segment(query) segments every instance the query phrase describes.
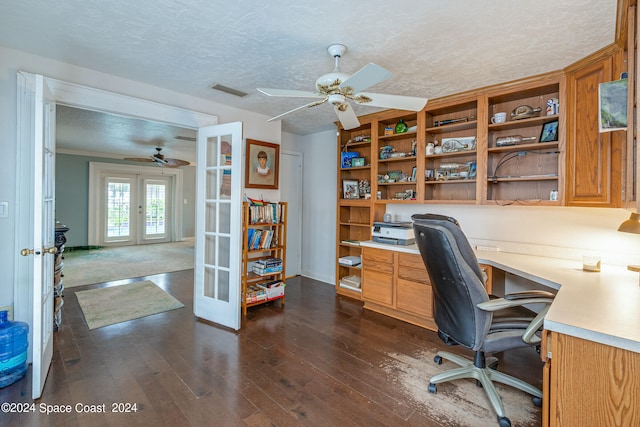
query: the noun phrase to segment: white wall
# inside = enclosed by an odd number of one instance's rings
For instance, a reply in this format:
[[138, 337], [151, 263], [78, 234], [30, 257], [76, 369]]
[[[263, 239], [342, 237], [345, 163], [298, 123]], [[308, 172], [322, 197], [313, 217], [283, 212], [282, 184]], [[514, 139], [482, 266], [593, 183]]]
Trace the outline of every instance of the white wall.
[[[15, 267], [15, 259], [20, 249], [15, 247], [14, 241], [16, 190], [15, 180], [17, 151], [16, 146], [16, 73], [20, 70], [38, 74], [69, 82], [135, 97], [217, 116], [220, 123], [243, 121], [243, 138], [250, 138], [279, 144], [281, 137], [281, 122], [266, 122], [269, 117], [222, 105], [203, 99], [185, 95], [139, 82], [124, 79], [85, 68], [5, 48], [0, 46], [0, 156], [3, 160], [3, 166], [0, 170], [0, 202], [8, 202], [9, 206], [8, 216], [0, 219], [0, 235], [3, 239], [3, 245], [0, 245], [0, 269], [3, 273], [0, 288], [0, 307], [13, 304], [13, 283], [16, 276]], [[272, 191], [268, 196], [278, 200], [280, 192]], [[18, 286], [29, 286], [25, 283]]]

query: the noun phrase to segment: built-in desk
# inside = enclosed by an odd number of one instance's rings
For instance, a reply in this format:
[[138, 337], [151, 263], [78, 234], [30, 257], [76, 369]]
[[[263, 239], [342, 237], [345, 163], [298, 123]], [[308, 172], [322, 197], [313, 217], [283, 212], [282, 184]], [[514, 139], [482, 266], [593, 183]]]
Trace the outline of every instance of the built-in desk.
[[[547, 336], [545, 351], [544, 386], [543, 426], [640, 426], [640, 278], [638, 273], [627, 270], [624, 266], [602, 265], [600, 273], [583, 271], [581, 261], [568, 260], [494, 251], [475, 251], [479, 262], [557, 290], [557, 295], [545, 319], [544, 326]], [[361, 246], [413, 254], [420, 254], [416, 246], [395, 246], [368, 241], [361, 242]]]

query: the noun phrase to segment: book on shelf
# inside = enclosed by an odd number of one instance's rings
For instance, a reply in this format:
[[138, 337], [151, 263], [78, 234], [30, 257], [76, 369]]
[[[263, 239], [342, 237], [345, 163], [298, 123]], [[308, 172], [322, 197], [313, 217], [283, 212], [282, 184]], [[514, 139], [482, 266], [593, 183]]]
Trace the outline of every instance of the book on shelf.
[[248, 248], [251, 250], [263, 249], [267, 249], [271, 248], [272, 243], [276, 243], [273, 239], [274, 235], [274, 230], [260, 229], [249, 229], [247, 233], [248, 238]]
[[264, 203], [260, 205], [248, 205], [249, 213], [249, 224], [276, 224], [282, 222], [284, 211], [283, 204], [277, 203], [262, 202]]
[[282, 272], [282, 266], [266, 268], [262, 268], [255, 266], [253, 266], [253, 270], [252, 268], [253, 273], [260, 275], [268, 275]]
[[355, 246], [360, 246], [360, 241], [358, 240], [344, 239], [346, 240], [342, 240], [341, 243], [350, 245]]
[[265, 300], [267, 299], [267, 292], [265, 288], [257, 285], [252, 285], [247, 287], [245, 297], [246, 303], [252, 303]]
[[340, 265], [351, 266], [356, 266], [360, 264], [361, 262], [361, 257], [359, 256], [347, 256], [343, 257], [340, 257], [338, 261]]
[[257, 260], [256, 259], [255, 264], [266, 267], [281, 265], [282, 263], [282, 258], [273, 257], [272, 258], [268, 258]]

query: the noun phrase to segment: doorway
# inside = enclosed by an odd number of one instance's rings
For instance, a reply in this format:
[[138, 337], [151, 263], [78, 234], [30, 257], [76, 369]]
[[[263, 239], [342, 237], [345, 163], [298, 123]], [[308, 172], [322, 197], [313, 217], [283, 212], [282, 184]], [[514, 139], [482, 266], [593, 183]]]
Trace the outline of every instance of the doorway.
[[[155, 167], [145, 167], [97, 162], [89, 162], [88, 239], [89, 246], [109, 246], [140, 245], [183, 240], [183, 219], [187, 219], [184, 214], [182, 200], [184, 180], [181, 169], [166, 170]], [[195, 216], [194, 212], [187, 211], [187, 215]]]

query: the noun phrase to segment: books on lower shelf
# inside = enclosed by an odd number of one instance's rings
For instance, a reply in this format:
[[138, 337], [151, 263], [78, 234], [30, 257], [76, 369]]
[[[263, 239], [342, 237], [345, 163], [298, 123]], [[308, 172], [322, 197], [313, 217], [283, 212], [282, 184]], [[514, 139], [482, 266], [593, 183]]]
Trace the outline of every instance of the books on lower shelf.
[[252, 267], [253, 273], [260, 275], [264, 275], [277, 273], [282, 272], [282, 260], [279, 258], [268, 258], [255, 261]]
[[245, 298], [247, 303], [250, 304], [277, 298], [284, 296], [285, 283], [279, 280], [251, 285], [247, 287]]
[[359, 292], [361, 292], [361, 279], [360, 277], [355, 275], [350, 275], [352, 276], [346, 276], [341, 278], [339, 283], [340, 287], [341, 287], [353, 290]]
[[338, 261], [340, 265], [351, 266], [356, 266], [360, 264], [361, 262], [361, 257], [359, 256], [347, 256], [343, 257], [340, 257]]

